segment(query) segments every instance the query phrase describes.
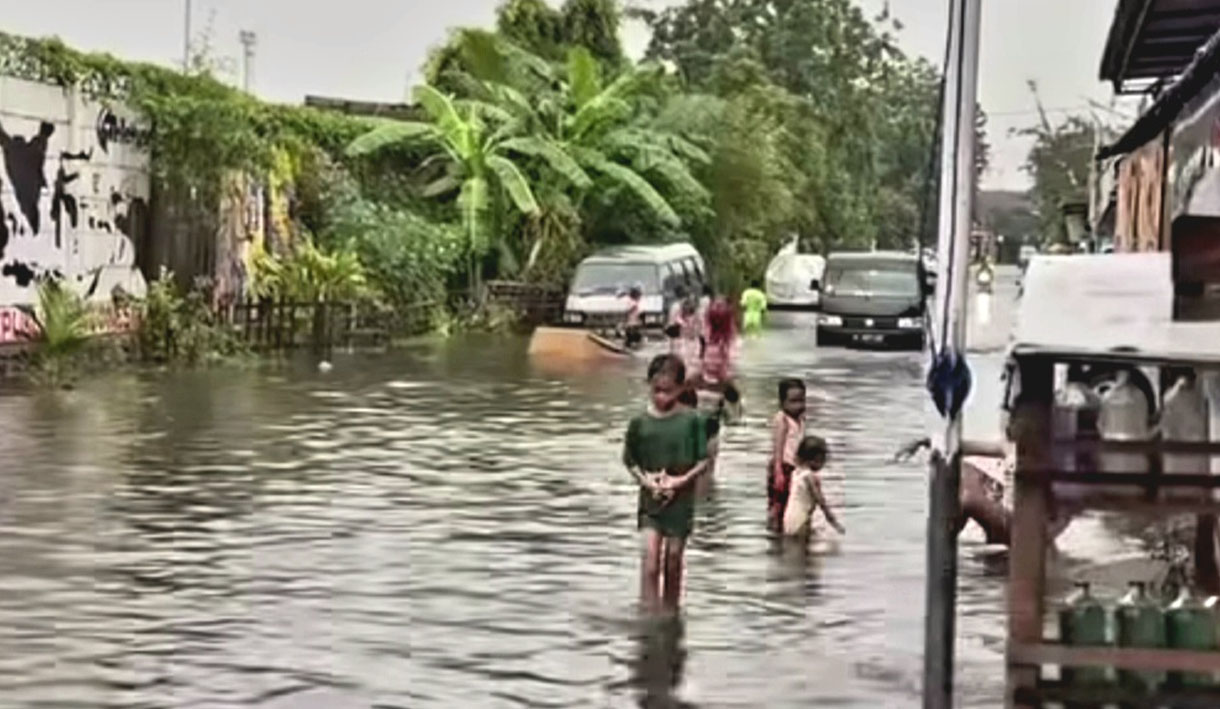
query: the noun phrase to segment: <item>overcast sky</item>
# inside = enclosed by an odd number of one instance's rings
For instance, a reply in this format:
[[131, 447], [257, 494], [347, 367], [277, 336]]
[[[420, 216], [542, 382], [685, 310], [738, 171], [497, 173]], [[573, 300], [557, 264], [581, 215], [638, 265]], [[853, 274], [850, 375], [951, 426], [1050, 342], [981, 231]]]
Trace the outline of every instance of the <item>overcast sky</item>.
[[[245, 28], [258, 34], [252, 89], [269, 99], [299, 103], [306, 93], [383, 101], [400, 101], [428, 50], [443, 41], [450, 27], [491, 24], [497, 0], [193, 0], [194, 31], [199, 32], [211, 23], [216, 53], [236, 59], [242, 54], [237, 32]], [[1027, 80], [1038, 82], [1044, 104], [1060, 116], [1068, 110], [1084, 112], [1092, 99], [1109, 106], [1110, 90], [1096, 79], [1100, 56], [1116, 0], [985, 0], [984, 5], [980, 87], [980, 100], [990, 116], [990, 137], [994, 147], [993, 168], [984, 181], [989, 188], [1024, 189], [1029, 183], [1021, 169], [1028, 143], [1008, 134], [1037, 120]], [[59, 35], [68, 44], [84, 49], [108, 51], [121, 57], [171, 63], [182, 61], [184, 0], [0, 0], [0, 30], [35, 36]], [[907, 25], [899, 37], [907, 51], [926, 56], [938, 64], [942, 61], [947, 0], [890, 0], [891, 10]], [[629, 49], [638, 54], [648, 41], [645, 28], [630, 26], [624, 38]], [[676, 4], [675, 0], [635, 0], [640, 4], [656, 7]], [[873, 14], [885, 0], [857, 0]], [[1120, 125], [1124, 119], [1109, 114]]]

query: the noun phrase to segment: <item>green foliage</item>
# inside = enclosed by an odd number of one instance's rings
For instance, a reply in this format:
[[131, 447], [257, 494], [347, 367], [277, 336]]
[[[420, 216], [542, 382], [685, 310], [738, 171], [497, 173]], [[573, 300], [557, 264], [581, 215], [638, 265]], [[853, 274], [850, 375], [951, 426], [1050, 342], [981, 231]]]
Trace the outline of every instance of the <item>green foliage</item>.
[[553, 9], [543, 0], [508, 0], [497, 10], [497, 30], [500, 35], [525, 49], [549, 60], [556, 61], [561, 59], [564, 53], [564, 47], [568, 41], [565, 34], [564, 19], [560, 13]]
[[309, 303], [352, 301], [367, 295], [367, 279], [362, 261], [354, 250], [346, 249], [326, 252], [317, 248], [311, 240], [307, 239], [286, 256], [278, 257], [262, 252], [254, 258], [254, 292], [262, 297]]
[[37, 330], [32, 336], [36, 346], [33, 357], [34, 376], [36, 380], [53, 386], [67, 383], [76, 363], [76, 359], [88, 343], [94, 318], [81, 298], [59, 280], [49, 279], [38, 283], [38, 307], [26, 311], [34, 320]]
[[[927, 218], [921, 233], [919, 217], [927, 204], [934, 208], [936, 130], [939, 72], [925, 61], [908, 58], [897, 49], [894, 34], [901, 25], [886, 12], [870, 20], [851, 0], [797, 0], [777, 4], [768, 0], [691, 0], [660, 12], [635, 11], [654, 30], [648, 57], [673, 63], [692, 89], [728, 99], [736, 114], [762, 112], [768, 118], [760, 124], [760, 156], [735, 182], [737, 191], [759, 192], [741, 199], [765, 204], [764, 194], [775, 194], [778, 174], [794, 193], [795, 213], [772, 215], [749, 210], [730, 213], [716, 205], [716, 221], [735, 220], [731, 233], [713, 231], [707, 239], [715, 241], [744, 234], [767, 233], [773, 244], [784, 236], [775, 232], [795, 227], [806, 248], [877, 247], [908, 248], [921, 234], [927, 242], [936, 220]], [[740, 135], [741, 121], [731, 119], [709, 130], [727, 155], [722, 156], [725, 165], [754, 158], [748, 155], [732, 156], [733, 133]], [[985, 168], [987, 152], [980, 123], [980, 166]], [[787, 166], [767, 155], [785, 157]], [[718, 193], [713, 172], [711, 190]], [[767, 144], [784, 146], [779, 152]]]
[[1087, 117], [1069, 116], [1057, 124], [1052, 124], [1044, 113], [1038, 124], [1019, 133], [1034, 139], [1024, 167], [1033, 180], [1031, 195], [1038, 221], [1038, 230], [1045, 244], [1061, 243], [1068, 240], [1062, 210], [1063, 204], [1087, 201], [1090, 169], [1095, 151], [1095, 126]]
[[428, 123], [388, 123], [380, 126], [353, 141], [347, 150], [349, 155], [359, 157], [402, 144], [425, 143], [435, 150], [433, 159], [446, 162], [444, 174], [424, 190], [428, 197], [450, 198], [456, 191], [467, 255], [480, 259], [492, 248], [505, 249], [497, 240], [497, 207], [506, 201], [522, 214], [537, 214], [538, 205], [530, 184], [512, 159], [507, 142], [514, 134], [512, 116], [499, 105], [470, 99], [458, 102], [427, 84], [416, 88], [416, 98], [428, 115]]
[[165, 363], [179, 362], [192, 365], [223, 360], [245, 354], [246, 348], [235, 335], [215, 320], [215, 316], [203, 287], [195, 287], [184, 293], [171, 273], [163, 268], [158, 278], [149, 284], [145, 297], [139, 303], [139, 319], [138, 342], [143, 359], [150, 362]]

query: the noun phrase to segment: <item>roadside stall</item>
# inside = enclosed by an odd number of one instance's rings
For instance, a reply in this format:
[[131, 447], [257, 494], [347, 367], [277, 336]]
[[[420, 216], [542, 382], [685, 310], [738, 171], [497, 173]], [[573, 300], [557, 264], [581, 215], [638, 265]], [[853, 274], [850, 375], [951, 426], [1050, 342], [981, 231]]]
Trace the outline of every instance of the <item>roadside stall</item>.
[[[1034, 258], [1028, 272], [1010, 352], [1009, 428], [1017, 447], [1008, 596], [1008, 706], [1220, 707], [1220, 617], [1216, 613], [1218, 539], [1215, 518], [1220, 506], [1220, 438], [1220, 323], [1175, 320], [1174, 267], [1170, 252]], [[1193, 526], [1194, 542], [1183, 594], [1167, 605], [1143, 596], [1145, 579], [1134, 579], [1129, 595], [1117, 603], [1126, 588], [1081, 588], [1070, 601], [1048, 589], [1047, 562], [1055, 520], [1100, 510], [1140, 527], [1174, 516]], [[1144, 637], [1129, 633], [1133, 608], [1142, 613]]]

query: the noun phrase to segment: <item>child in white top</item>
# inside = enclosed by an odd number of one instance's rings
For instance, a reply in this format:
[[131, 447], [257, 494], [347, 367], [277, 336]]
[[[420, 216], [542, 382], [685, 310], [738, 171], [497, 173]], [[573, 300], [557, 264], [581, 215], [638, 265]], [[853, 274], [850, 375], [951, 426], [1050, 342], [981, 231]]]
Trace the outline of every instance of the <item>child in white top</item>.
[[812, 516], [817, 509], [821, 509], [828, 523], [840, 534], [845, 534], [844, 528], [827, 503], [821, 487], [821, 483], [818, 473], [824, 468], [828, 455], [828, 446], [822, 438], [815, 436], [806, 436], [800, 443], [796, 454], [797, 468], [791, 480], [790, 491], [783, 516], [783, 535], [788, 536], [806, 536], [810, 534]]

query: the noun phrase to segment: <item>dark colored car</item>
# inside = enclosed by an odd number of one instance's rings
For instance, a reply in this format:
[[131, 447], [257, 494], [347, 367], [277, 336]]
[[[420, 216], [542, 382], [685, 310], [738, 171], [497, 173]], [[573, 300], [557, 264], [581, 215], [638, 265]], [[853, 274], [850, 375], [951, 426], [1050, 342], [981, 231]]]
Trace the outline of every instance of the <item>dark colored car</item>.
[[823, 282], [822, 309], [817, 328], [818, 343], [823, 346], [848, 345], [889, 345], [922, 349], [925, 338], [925, 297], [929, 291], [929, 281], [921, 260], [915, 255], [898, 252], [832, 253], [828, 260]]

